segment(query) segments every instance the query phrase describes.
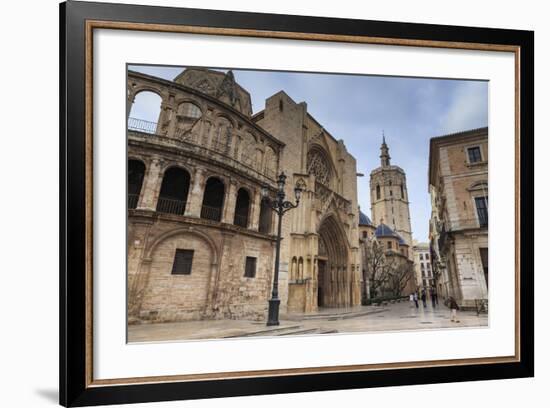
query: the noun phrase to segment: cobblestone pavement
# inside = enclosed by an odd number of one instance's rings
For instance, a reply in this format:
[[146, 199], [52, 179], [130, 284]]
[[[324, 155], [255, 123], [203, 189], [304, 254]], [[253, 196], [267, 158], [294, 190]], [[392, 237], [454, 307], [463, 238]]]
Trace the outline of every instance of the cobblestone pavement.
[[281, 316], [280, 326], [272, 327], [266, 327], [265, 322], [241, 320], [214, 320], [132, 325], [128, 330], [128, 342], [137, 342], [187, 340], [246, 337], [304, 335], [356, 332], [441, 329], [467, 327], [479, 327], [488, 326], [488, 314], [477, 316], [475, 312], [463, 311], [458, 312], [459, 322], [450, 322], [450, 310], [442, 304], [433, 308], [429, 302], [425, 309], [420, 302], [418, 309], [406, 302], [381, 306], [363, 306], [346, 309], [331, 309], [325, 308], [314, 314]]

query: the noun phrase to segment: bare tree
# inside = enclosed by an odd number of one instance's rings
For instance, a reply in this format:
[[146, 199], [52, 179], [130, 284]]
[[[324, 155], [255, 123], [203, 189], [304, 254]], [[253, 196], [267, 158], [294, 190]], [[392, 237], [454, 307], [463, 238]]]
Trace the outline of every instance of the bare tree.
[[401, 296], [404, 290], [411, 279], [413, 275], [413, 263], [407, 260], [402, 262], [394, 263], [388, 273], [388, 285], [392, 292], [394, 296]]
[[369, 283], [370, 298], [376, 297], [380, 289], [384, 286], [388, 279], [388, 269], [386, 263], [385, 251], [382, 245], [376, 240], [368, 240], [365, 244], [366, 246], [365, 267], [363, 271], [364, 291], [366, 294], [366, 283]]

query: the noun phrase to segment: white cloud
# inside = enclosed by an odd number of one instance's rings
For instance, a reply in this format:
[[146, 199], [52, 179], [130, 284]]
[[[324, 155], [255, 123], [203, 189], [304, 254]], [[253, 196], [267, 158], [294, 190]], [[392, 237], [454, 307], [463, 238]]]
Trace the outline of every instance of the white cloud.
[[488, 82], [471, 81], [462, 83], [462, 86], [457, 87], [446, 114], [442, 122], [442, 129], [444, 134], [453, 133], [485, 126], [487, 126], [488, 114]]

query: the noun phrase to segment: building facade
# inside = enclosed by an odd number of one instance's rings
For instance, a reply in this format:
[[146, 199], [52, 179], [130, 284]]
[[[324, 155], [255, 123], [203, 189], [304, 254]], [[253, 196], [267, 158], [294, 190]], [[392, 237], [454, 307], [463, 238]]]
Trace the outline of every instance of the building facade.
[[381, 165], [372, 171], [370, 175], [371, 218], [375, 224], [385, 223], [404, 240], [411, 249], [412, 246], [412, 232], [409, 207], [408, 195], [405, 171], [400, 166], [391, 165], [389, 150], [384, 137], [381, 147]]
[[[265, 319], [272, 285], [275, 242], [274, 229], [275, 217], [267, 202], [261, 199], [261, 188], [266, 185], [274, 195], [277, 175], [284, 170], [287, 176], [286, 193], [292, 200], [295, 184], [305, 188], [299, 207], [285, 214], [282, 231], [279, 289], [282, 313], [315, 311], [319, 306], [342, 307], [360, 304], [361, 269], [358, 239], [358, 215], [355, 158], [346, 151], [343, 141], [334, 139], [308, 112], [306, 103], [296, 103], [282, 91], [269, 98], [263, 111], [252, 116], [250, 94], [236, 82], [233, 73], [194, 68], [185, 70], [172, 81], [128, 71], [128, 310], [130, 323], [190, 320], [212, 318]], [[159, 97], [158, 121], [146, 121], [136, 116], [133, 105], [146, 92]]]
[[412, 250], [413, 252], [413, 258], [415, 270], [416, 287], [419, 289], [428, 289], [432, 287], [436, 287], [436, 283], [434, 277], [431, 265], [431, 260], [430, 247], [428, 243], [420, 243], [416, 242], [413, 246]]
[[489, 268], [488, 261], [488, 127], [432, 138], [430, 144], [429, 177], [429, 188], [431, 197], [432, 211], [430, 222], [430, 245], [433, 267], [438, 293], [444, 297], [453, 296], [461, 306], [467, 308], [474, 307], [478, 301], [486, 301], [488, 297]]

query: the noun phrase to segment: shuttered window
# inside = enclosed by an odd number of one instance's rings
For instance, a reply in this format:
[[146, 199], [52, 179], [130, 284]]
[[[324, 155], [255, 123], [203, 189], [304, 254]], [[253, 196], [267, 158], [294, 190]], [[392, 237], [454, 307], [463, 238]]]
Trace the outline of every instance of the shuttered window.
[[467, 148], [469, 161], [471, 163], [475, 163], [480, 162], [482, 161], [481, 152], [480, 148], [478, 147]]
[[257, 258], [255, 257], [246, 257], [245, 270], [245, 277], [254, 278], [256, 273], [256, 264]]
[[172, 274], [181, 274], [186, 275], [191, 274], [194, 250], [182, 249], [176, 249], [172, 270]]

